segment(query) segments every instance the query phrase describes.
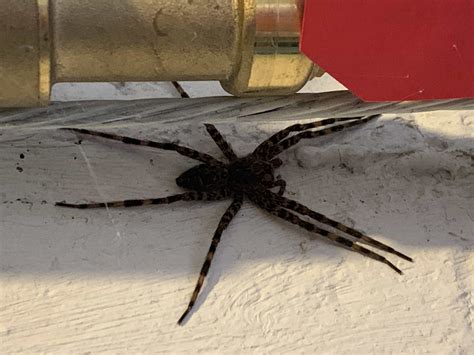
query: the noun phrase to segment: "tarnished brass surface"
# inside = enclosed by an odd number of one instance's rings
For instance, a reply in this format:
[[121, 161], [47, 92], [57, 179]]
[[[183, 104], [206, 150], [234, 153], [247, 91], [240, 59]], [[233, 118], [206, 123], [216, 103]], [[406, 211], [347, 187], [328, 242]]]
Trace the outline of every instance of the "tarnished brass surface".
[[314, 66], [311, 61], [299, 52], [299, 46], [301, 22], [303, 11], [304, 0], [254, 0], [244, 17], [246, 36], [243, 41], [242, 46], [244, 54], [239, 65], [231, 78], [222, 85], [226, 90], [236, 95], [283, 95], [296, 92], [305, 84], [313, 72]]
[[0, 0], [0, 107], [12, 107], [35, 106], [43, 104], [49, 100], [50, 84], [50, 78], [49, 21], [48, 0]]
[[48, 101], [51, 85], [56, 82], [220, 80], [225, 89], [237, 96], [291, 94], [305, 84], [314, 68], [311, 62], [299, 52], [299, 32], [302, 12], [303, 0], [67, 0], [0, 0], [0, 106], [7, 107], [39, 105]]
[[54, 21], [54, 39], [55, 77], [56, 81], [118, 81], [219, 80], [227, 78], [235, 61], [240, 36], [239, 15], [239, 0], [113, 0], [52, 0], [52, 10]]

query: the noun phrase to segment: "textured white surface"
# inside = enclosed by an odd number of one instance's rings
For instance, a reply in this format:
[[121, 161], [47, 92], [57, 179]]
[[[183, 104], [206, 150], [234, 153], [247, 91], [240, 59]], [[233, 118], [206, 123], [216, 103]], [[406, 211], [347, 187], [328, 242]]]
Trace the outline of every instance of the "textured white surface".
[[[474, 248], [474, 114], [471, 110], [417, 114], [388, 115], [363, 127], [324, 139], [304, 142], [282, 155], [285, 165], [279, 172], [288, 182], [288, 195], [331, 217], [352, 225], [414, 257], [415, 265], [390, 257], [406, 274], [400, 277], [387, 267], [340, 248], [270, 216], [247, 203], [225, 233], [197, 308], [184, 328], [175, 323], [186, 306], [217, 223], [228, 203], [184, 203], [166, 206], [100, 211], [76, 211], [56, 209], [52, 204], [57, 200], [79, 201], [141, 197], [159, 197], [178, 191], [173, 178], [195, 163], [174, 154], [85, 138], [80, 146], [73, 134], [42, 128], [0, 130], [0, 263], [1, 269], [0, 352], [84, 353], [89, 352], [254, 352], [259, 353], [300, 351], [326, 353], [471, 353], [474, 348], [473, 324]], [[108, 125], [105, 130], [138, 137], [176, 140], [221, 157], [200, 123], [184, 122]], [[245, 154], [270, 133], [287, 126], [289, 122], [267, 120], [263, 122], [226, 122], [218, 125], [238, 153]]]

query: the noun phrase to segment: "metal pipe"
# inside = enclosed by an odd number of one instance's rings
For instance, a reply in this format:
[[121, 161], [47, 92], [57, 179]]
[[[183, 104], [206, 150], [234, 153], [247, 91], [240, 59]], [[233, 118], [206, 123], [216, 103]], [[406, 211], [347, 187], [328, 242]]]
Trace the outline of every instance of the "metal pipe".
[[314, 66], [299, 50], [299, 33], [303, 8], [303, 0], [66, 0], [0, 0], [0, 107], [14, 107], [44, 105], [48, 103], [52, 84], [60, 82], [219, 80], [227, 91], [238, 96], [292, 94], [303, 86], [314, 71]]

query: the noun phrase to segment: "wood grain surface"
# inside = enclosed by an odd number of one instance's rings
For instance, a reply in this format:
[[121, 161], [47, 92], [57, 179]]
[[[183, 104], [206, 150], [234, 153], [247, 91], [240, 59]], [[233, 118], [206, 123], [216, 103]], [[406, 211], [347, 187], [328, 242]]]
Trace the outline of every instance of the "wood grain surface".
[[[46, 108], [0, 111], [0, 353], [23, 353], [282, 353], [287, 352], [330, 353], [471, 353], [474, 348], [473, 323], [474, 257], [474, 125], [474, 100], [452, 100], [443, 102], [366, 104], [346, 92], [303, 94], [287, 98], [243, 99], [227, 98], [165, 99], [112, 102], [60, 102]], [[178, 142], [222, 158], [201, 123], [214, 122], [240, 155], [246, 154], [272, 133], [296, 121], [335, 116], [364, 115], [380, 112], [387, 113], [375, 122], [322, 139], [303, 142], [281, 155], [285, 165], [279, 172], [288, 182], [288, 196], [393, 246], [415, 259], [414, 265], [390, 257], [406, 274], [401, 277], [385, 266], [335, 246], [292, 225], [279, 221], [247, 202], [224, 235], [197, 308], [183, 328], [175, 323], [186, 307], [215, 228], [229, 202], [189, 203], [132, 209], [74, 211], [55, 208], [54, 201], [84, 202], [146, 197], [161, 197], [179, 191], [173, 178], [196, 163], [172, 153], [82, 137], [56, 128], [67, 126], [81, 126], [140, 138]]]

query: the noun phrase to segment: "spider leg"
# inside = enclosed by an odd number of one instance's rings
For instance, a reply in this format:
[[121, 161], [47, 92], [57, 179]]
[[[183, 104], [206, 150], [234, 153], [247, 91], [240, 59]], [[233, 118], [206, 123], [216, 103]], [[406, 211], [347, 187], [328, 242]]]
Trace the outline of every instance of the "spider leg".
[[286, 190], [286, 188], [287, 184], [285, 180], [281, 179], [281, 176], [277, 176], [277, 178], [272, 187], [271, 188], [275, 187], [279, 187], [279, 191], [277, 193], [278, 196], [283, 196]]
[[346, 118], [334, 118], [326, 119], [310, 123], [304, 124], [295, 124], [284, 129], [278, 132], [273, 135], [268, 139], [263, 142], [254, 150], [253, 154], [257, 156], [265, 156], [267, 151], [274, 146], [284, 139], [288, 137], [290, 133], [294, 132], [298, 132], [305, 131], [309, 129], [316, 128], [340, 122], [360, 119], [363, 117], [350, 117]]
[[186, 92], [179, 82], [175, 81], [172, 81], [172, 84], [178, 93], [180, 94], [181, 98], [190, 98], [189, 94]]
[[209, 270], [215, 253], [223, 232], [229, 225], [231, 221], [235, 216], [240, 209], [243, 203], [243, 195], [238, 193], [235, 197], [233, 202], [226, 211], [222, 217], [213, 237], [212, 242], [203, 265], [196, 285], [190, 301], [188, 306], [186, 310], [183, 314], [178, 321], [178, 324], [181, 325], [194, 306]]
[[112, 140], [119, 141], [125, 144], [144, 146], [160, 149], [167, 150], [175, 151], [180, 154], [189, 158], [213, 165], [222, 164], [221, 162], [209, 155], [195, 150], [190, 148], [185, 147], [172, 143], [162, 143], [148, 140], [144, 140], [102, 132], [95, 131], [86, 129], [68, 128], [61, 128], [61, 130], [66, 130], [74, 132], [103, 138]]
[[379, 117], [379, 115], [374, 115], [351, 122], [334, 126], [328, 128], [315, 131], [309, 131], [303, 132], [286, 139], [271, 147], [265, 152], [266, 154], [261, 153], [260, 155], [266, 160], [272, 159], [278, 155], [285, 150], [297, 144], [300, 140], [314, 138], [323, 136], [342, 131], [342, 130], [359, 125], [366, 123], [374, 119]]
[[274, 201], [280, 206], [311, 218], [321, 223], [328, 225], [345, 233], [353, 237], [366, 244], [392, 254], [396, 255], [401, 258], [408, 261], [413, 262], [413, 259], [397, 251], [391, 247], [372, 238], [356, 230], [336, 221], [329, 218], [317, 212], [312, 210], [296, 201], [277, 195], [270, 191], [266, 192], [271, 194]]
[[351, 241], [350, 240], [318, 227], [313, 224], [303, 220], [296, 215], [277, 205], [269, 201], [265, 201], [264, 197], [257, 194], [249, 195], [249, 197], [253, 202], [270, 213], [282, 219], [299, 226], [309, 231], [323, 236], [336, 243], [353, 251], [375, 260], [383, 263], [387, 265], [399, 274], [403, 274], [404, 273], [388, 260], [384, 257]]
[[235, 153], [230, 145], [221, 134], [214, 125], [210, 124], [205, 124], [206, 130], [217, 145], [224, 154], [228, 160], [232, 162], [233, 161], [238, 159], [237, 155]]
[[230, 196], [227, 192], [204, 192], [193, 191], [175, 195], [162, 198], [148, 199], [137, 199], [118, 201], [99, 203], [73, 204], [62, 202], [58, 202], [54, 205], [61, 207], [79, 209], [113, 208], [130, 207], [134, 207], [150, 205], [169, 204], [180, 201], [215, 201], [224, 199]]
[[283, 161], [281, 159], [278, 158], [271, 160], [271, 162], [270, 162], [275, 170], [279, 168], [283, 165]]

